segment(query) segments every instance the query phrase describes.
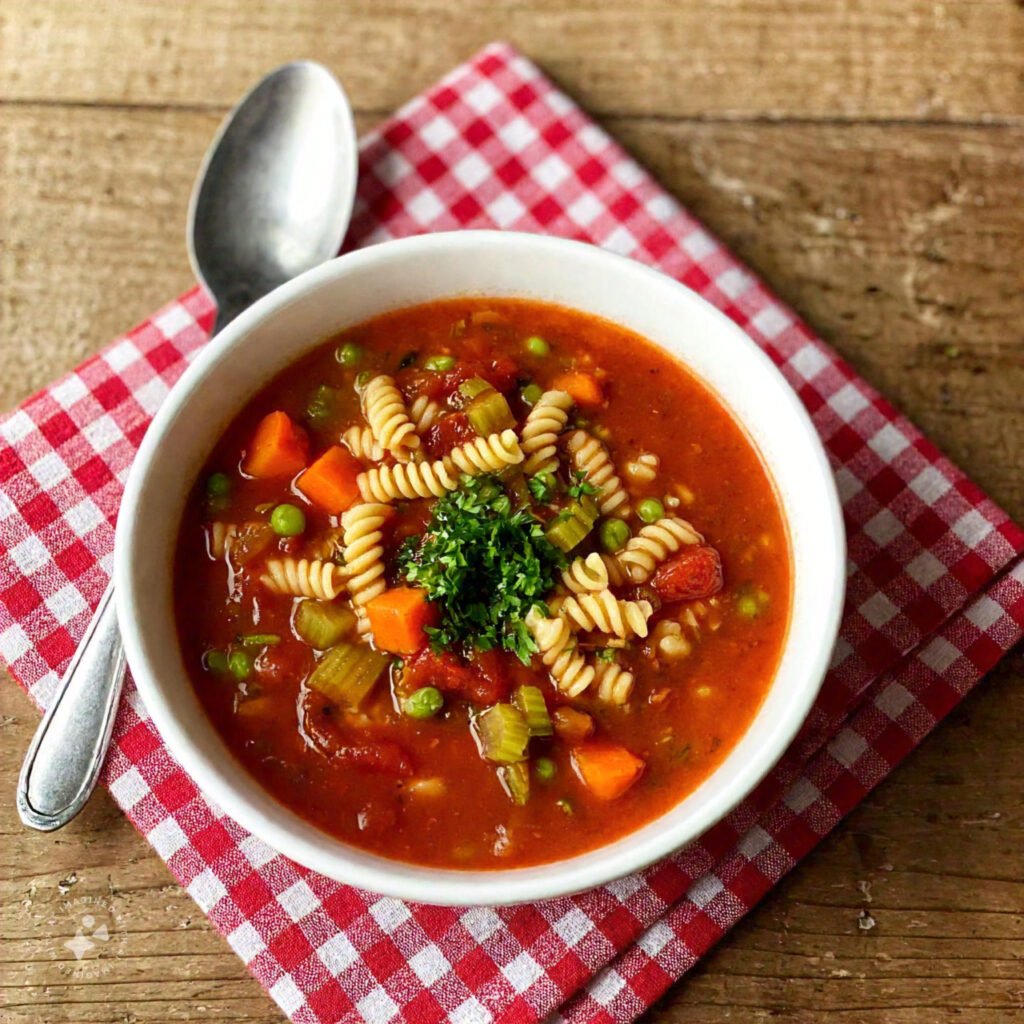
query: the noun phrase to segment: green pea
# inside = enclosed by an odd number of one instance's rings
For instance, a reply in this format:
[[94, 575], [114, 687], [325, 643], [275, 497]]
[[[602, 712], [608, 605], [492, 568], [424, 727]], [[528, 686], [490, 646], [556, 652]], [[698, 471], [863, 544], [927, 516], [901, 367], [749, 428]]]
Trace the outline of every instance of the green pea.
[[424, 363], [424, 367], [429, 371], [436, 372], [444, 372], [452, 369], [456, 363], [455, 357], [450, 355], [435, 355], [427, 358]]
[[275, 534], [285, 537], [292, 537], [303, 533], [306, 527], [306, 518], [302, 509], [292, 504], [284, 503], [276, 506], [273, 510], [270, 517], [270, 525]]
[[202, 660], [203, 667], [207, 671], [219, 673], [227, 671], [229, 667], [228, 658], [225, 652], [221, 650], [209, 650], [204, 653]]
[[415, 719], [425, 719], [433, 716], [439, 712], [444, 704], [444, 699], [440, 691], [436, 687], [428, 686], [415, 691], [403, 699], [401, 703], [402, 709], [405, 714]]
[[641, 501], [637, 507], [637, 514], [642, 521], [646, 523], [654, 523], [664, 517], [665, 511], [662, 502], [655, 498], [648, 498]]
[[537, 777], [544, 781], [549, 781], [554, 778], [557, 770], [555, 762], [551, 759], [546, 757], [538, 757], [534, 763], [534, 767]]
[[628, 542], [631, 534], [628, 526], [623, 520], [616, 518], [610, 518], [602, 521], [599, 530], [599, 539], [602, 547], [606, 552], [614, 554], [622, 549]]
[[526, 338], [523, 344], [526, 351], [531, 355], [537, 357], [542, 357], [547, 356], [550, 352], [550, 345], [544, 338], [536, 335]]
[[535, 383], [531, 383], [522, 389], [521, 394], [522, 401], [527, 405], [532, 407], [539, 401], [543, 393], [542, 388]]
[[364, 370], [359, 373], [356, 379], [356, 386], [361, 389], [366, 387], [372, 377], [372, 373], [368, 370]]
[[746, 619], [755, 619], [759, 614], [761, 609], [755, 595], [748, 594], [740, 597], [737, 602], [736, 607], [739, 614]]
[[228, 667], [231, 673], [239, 680], [244, 680], [248, 678], [251, 673], [253, 666], [253, 661], [250, 655], [246, 651], [239, 649], [232, 651], [228, 657]]
[[206, 491], [209, 496], [213, 498], [225, 498], [230, 494], [232, 487], [232, 483], [227, 474], [221, 472], [217, 472], [210, 475], [206, 482]]
[[363, 354], [362, 348], [354, 342], [347, 342], [337, 348], [335, 354], [335, 358], [340, 365], [346, 368], [351, 368], [357, 365], [362, 358]]

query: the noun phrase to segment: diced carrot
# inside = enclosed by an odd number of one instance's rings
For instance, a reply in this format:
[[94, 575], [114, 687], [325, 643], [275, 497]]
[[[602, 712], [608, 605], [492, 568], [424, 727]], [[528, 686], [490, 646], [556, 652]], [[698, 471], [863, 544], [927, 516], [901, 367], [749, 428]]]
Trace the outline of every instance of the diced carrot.
[[344, 447], [334, 446], [328, 449], [301, 474], [296, 482], [297, 488], [315, 505], [331, 515], [337, 515], [346, 510], [357, 501], [360, 495], [357, 479], [363, 468], [360, 462]]
[[395, 654], [410, 655], [420, 650], [427, 642], [425, 627], [437, 624], [440, 610], [427, 598], [426, 590], [410, 587], [396, 587], [385, 591], [365, 605], [376, 647]]
[[305, 466], [308, 453], [308, 439], [304, 431], [294, 423], [284, 411], [275, 411], [264, 417], [258, 425], [244, 459], [243, 468], [248, 475], [258, 478], [266, 478], [294, 475]]
[[622, 795], [637, 781], [645, 767], [645, 763], [623, 747], [605, 742], [594, 742], [575, 747], [572, 751], [572, 761], [576, 773], [594, 795], [603, 800], [612, 800]]
[[581, 371], [573, 370], [561, 373], [552, 381], [551, 388], [569, 393], [577, 404], [582, 407], [594, 407], [602, 405], [604, 401], [603, 388], [594, 375]]

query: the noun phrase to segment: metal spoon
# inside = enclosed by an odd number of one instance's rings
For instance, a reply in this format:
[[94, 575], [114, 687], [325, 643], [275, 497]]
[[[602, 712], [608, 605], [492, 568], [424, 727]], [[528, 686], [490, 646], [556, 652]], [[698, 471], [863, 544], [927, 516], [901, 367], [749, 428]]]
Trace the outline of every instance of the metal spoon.
[[[326, 68], [311, 62], [294, 62], [271, 72], [245, 97], [221, 126], [200, 171], [189, 209], [188, 248], [193, 271], [218, 302], [214, 335], [250, 304], [294, 276], [336, 255], [348, 228], [357, 177], [357, 148], [351, 110], [341, 87]], [[17, 808], [24, 824], [45, 832], [61, 828], [81, 810], [95, 785], [106, 754], [123, 683], [125, 664], [111, 585], [107, 589], [28, 749], [17, 787]]]

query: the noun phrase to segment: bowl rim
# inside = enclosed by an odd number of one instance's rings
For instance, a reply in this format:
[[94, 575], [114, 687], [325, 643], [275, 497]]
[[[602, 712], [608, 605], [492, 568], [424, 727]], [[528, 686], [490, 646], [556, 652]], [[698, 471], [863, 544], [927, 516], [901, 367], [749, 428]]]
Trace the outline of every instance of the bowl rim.
[[[521, 232], [469, 230], [440, 232], [386, 241], [342, 255], [300, 275], [254, 303], [221, 331], [216, 342], [203, 347], [157, 410], [133, 462], [120, 508], [115, 539], [114, 568], [119, 623], [129, 666], [147, 712], [174, 757], [202, 791], [250, 832], [284, 855], [327, 876], [377, 893], [435, 905], [506, 905], [579, 893], [652, 865], [696, 839], [735, 808], [774, 767], [803, 724], [824, 680], [838, 633], [845, 593], [846, 544], [841, 505], [825, 451], [805, 406], [767, 354], [731, 319], [687, 286], [648, 265], [584, 242]], [[160, 441], [207, 372], [239, 346], [248, 333], [269, 317], [357, 268], [372, 269], [398, 256], [428, 257], [437, 252], [475, 246], [508, 246], [605, 263], [614, 273], [634, 276], [643, 286], [673, 289], [676, 301], [689, 303], [700, 317], [717, 322], [717, 330], [731, 333], [750, 358], [784, 385], [773, 398], [786, 402], [810, 442], [815, 462], [813, 473], [824, 484], [825, 502], [817, 511], [824, 518], [829, 544], [816, 568], [828, 574], [829, 585], [825, 601], [819, 607], [821, 627], [814, 650], [806, 652], [801, 689], [792, 695], [791, 706], [751, 759], [740, 767], [723, 793], [693, 810], [687, 820], [667, 829], [640, 850], [620, 850], [583, 869], [568, 869], [577, 859], [610, 850], [625, 836], [571, 857], [522, 868], [459, 871], [377, 857], [381, 868], [340, 852], [367, 853], [323, 832], [333, 843], [329, 850], [294, 835], [287, 827], [267, 817], [199, 750], [179, 721], [146, 654], [142, 627], [133, 612], [136, 601], [132, 565], [139, 529], [137, 508]], [[251, 787], [263, 788], [243, 767], [237, 765]], [[791, 620], [780, 658], [793, 638]], [[671, 814], [677, 803], [640, 829]], [[762, 451], [762, 461], [773, 478], [773, 467]], [[687, 366], [716, 395], [715, 388]]]

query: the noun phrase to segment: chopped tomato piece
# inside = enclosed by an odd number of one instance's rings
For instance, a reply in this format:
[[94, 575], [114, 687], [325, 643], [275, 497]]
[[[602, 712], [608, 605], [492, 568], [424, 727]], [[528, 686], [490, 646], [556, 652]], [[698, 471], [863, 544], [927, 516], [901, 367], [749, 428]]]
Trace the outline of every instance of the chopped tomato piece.
[[391, 653], [406, 655], [414, 654], [427, 644], [426, 627], [436, 625], [439, 620], [439, 608], [428, 600], [426, 590], [413, 587], [395, 587], [385, 591], [367, 603], [366, 609], [376, 647]]
[[595, 724], [593, 719], [588, 713], [566, 706], [556, 708], [552, 715], [554, 729], [556, 734], [562, 739], [571, 744], [579, 744], [592, 735], [595, 729]]
[[571, 755], [574, 769], [579, 777], [595, 796], [603, 800], [615, 799], [627, 791], [639, 778], [646, 763], [622, 746], [605, 742], [592, 742], [574, 748]]
[[441, 418], [429, 428], [423, 441], [432, 458], [440, 458], [450, 453], [453, 448], [473, 440], [477, 435], [464, 413], [452, 413]]
[[360, 495], [357, 479], [363, 468], [361, 463], [344, 447], [338, 445], [330, 447], [304, 471], [295, 483], [298, 489], [315, 505], [331, 515], [337, 515], [346, 510], [358, 500]]
[[667, 602], [708, 598], [719, 592], [723, 585], [723, 573], [720, 556], [714, 548], [702, 545], [686, 548], [679, 554], [659, 567], [652, 580], [652, 585], [662, 599]]
[[506, 655], [496, 650], [476, 652], [471, 663], [472, 668], [476, 670], [478, 679], [473, 689], [478, 702], [490, 704], [506, 699], [511, 690], [511, 682]]
[[275, 411], [264, 417], [258, 425], [245, 455], [243, 469], [249, 475], [256, 478], [269, 478], [281, 476], [292, 476], [305, 466], [308, 453], [308, 438], [304, 430], [295, 424], [284, 411]]
[[304, 697], [302, 716], [304, 732], [321, 753], [344, 764], [370, 771], [404, 777], [413, 774], [412, 760], [406, 750], [394, 741], [369, 737], [361, 730], [347, 727], [336, 719], [337, 709], [321, 695], [311, 691]]
[[402, 677], [402, 688], [411, 691], [430, 684], [444, 692], [455, 693], [474, 703], [481, 704], [491, 704], [499, 700], [508, 691], [500, 689], [500, 684], [493, 675], [489, 678], [480, 671], [477, 663], [468, 665], [449, 652], [437, 653], [425, 647], [416, 658], [407, 664]]

